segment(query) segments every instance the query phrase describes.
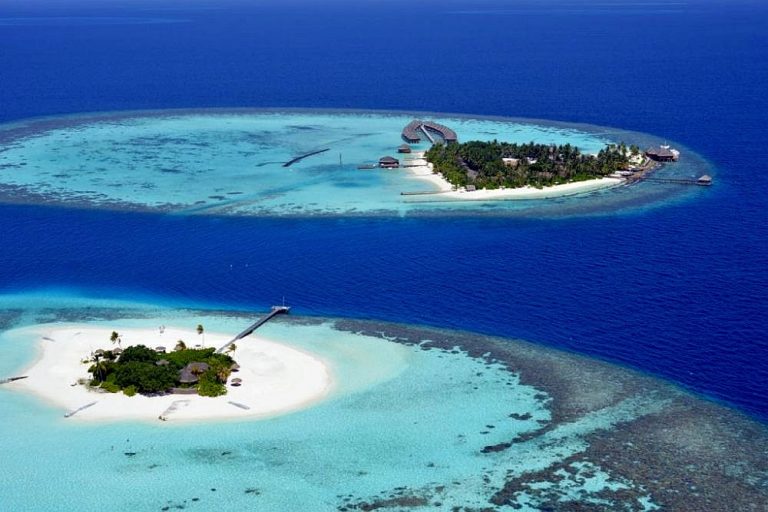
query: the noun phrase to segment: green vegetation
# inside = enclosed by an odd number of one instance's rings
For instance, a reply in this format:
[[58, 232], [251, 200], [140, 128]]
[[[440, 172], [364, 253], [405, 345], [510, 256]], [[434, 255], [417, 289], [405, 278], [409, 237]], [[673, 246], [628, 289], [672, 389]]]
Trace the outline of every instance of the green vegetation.
[[636, 146], [627, 147], [624, 143], [608, 145], [596, 155], [583, 155], [576, 146], [568, 145], [550, 145], [533, 143], [519, 144], [494, 141], [490, 142], [472, 141], [463, 143], [437, 144], [427, 151], [425, 157], [450, 183], [456, 186], [474, 185], [478, 189], [514, 188], [526, 186], [542, 187], [603, 177], [616, 171], [628, 168], [630, 155], [640, 154]]
[[[143, 345], [132, 346], [125, 349], [119, 355], [109, 350], [105, 351], [99, 350], [94, 353], [89, 370], [93, 377], [90, 385], [111, 392], [123, 391], [126, 395], [163, 393], [174, 387], [195, 387], [202, 396], [218, 396], [226, 393], [225, 384], [230, 374], [234, 360], [228, 355], [215, 353], [215, 348], [199, 349], [187, 349], [185, 344], [180, 339], [175, 351], [168, 353], [160, 353]], [[192, 375], [194, 382], [181, 382], [181, 371], [191, 363], [204, 363], [204, 365], [192, 365], [192, 369], [187, 373]]]

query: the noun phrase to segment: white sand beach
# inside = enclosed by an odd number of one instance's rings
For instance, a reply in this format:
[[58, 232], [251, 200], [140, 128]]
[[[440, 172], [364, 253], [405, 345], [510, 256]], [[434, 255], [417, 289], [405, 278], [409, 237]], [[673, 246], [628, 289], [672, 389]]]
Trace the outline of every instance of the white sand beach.
[[553, 198], [581, 194], [600, 189], [616, 186], [625, 182], [620, 178], [605, 177], [596, 179], [569, 183], [547, 187], [541, 189], [528, 186], [517, 188], [504, 188], [492, 190], [484, 190], [466, 191], [462, 189], [439, 194], [439, 198], [445, 198], [474, 201], [492, 200], [537, 199]]
[[467, 191], [463, 189], [456, 190], [440, 173], [434, 173], [433, 165], [422, 158], [423, 153], [414, 153], [414, 157], [406, 162], [414, 167], [404, 167], [413, 178], [431, 182], [435, 187], [436, 193], [425, 196], [416, 196], [420, 201], [428, 197], [433, 200], [443, 200], [447, 199], [468, 201], [541, 199], [568, 196], [585, 193], [604, 188], [616, 186], [625, 182], [622, 178], [608, 177], [545, 187], [540, 189], [528, 186], [519, 188], [504, 188], [492, 190], [481, 190]]
[[[34, 393], [61, 409], [62, 415], [93, 403], [68, 419], [74, 421], [146, 420], [158, 422], [159, 416], [164, 415], [169, 423], [180, 421], [231, 419], [272, 416], [309, 406], [327, 396], [333, 386], [333, 380], [327, 365], [314, 355], [277, 343], [253, 336], [240, 340], [233, 356], [241, 368], [229, 378], [239, 377], [243, 383], [238, 388], [227, 384], [227, 395], [214, 398], [191, 395], [170, 395], [151, 397], [136, 395], [130, 398], [122, 393], [106, 393], [75, 384], [80, 379], [89, 377], [87, 370], [90, 365], [82, 362], [96, 349], [113, 349], [110, 336], [113, 329], [81, 325], [35, 326], [39, 342], [39, 358], [21, 374], [29, 377], [5, 386]], [[121, 348], [139, 344], [154, 348], [161, 345], [172, 351], [178, 339], [183, 339], [189, 348], [203, 343], [203, 337], [194, 331], [168, 327], [161, 329], [121, 329], [116, 324], [115, 329], [121, 334]], [[204, 337], [205, 347], [219, 347], [231, 339], [232, 335], [205, 332]]]

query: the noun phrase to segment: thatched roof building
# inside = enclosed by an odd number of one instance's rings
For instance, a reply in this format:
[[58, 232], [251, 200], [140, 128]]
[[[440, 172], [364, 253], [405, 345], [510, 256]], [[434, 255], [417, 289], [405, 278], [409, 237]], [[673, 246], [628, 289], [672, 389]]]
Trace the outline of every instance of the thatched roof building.
[[645, 153], [647, 157], [653, 160], [662, 162], [671, 161], [675, 160], [675, 154], [667, 147], [662, 146], [660, 147], [651, 147], [647, 149]]
[[199, 378], [199, 375], [206, 372], [209, 368], [208, 364], [200, 362], [192, 362], [179, 371], [179, 382], [186, 384], [190, 384], [198, 382]]
[[399, 168], [399, 160], [391, 156], [385, 156], [379, 159], [379, 167], [384, 168]]

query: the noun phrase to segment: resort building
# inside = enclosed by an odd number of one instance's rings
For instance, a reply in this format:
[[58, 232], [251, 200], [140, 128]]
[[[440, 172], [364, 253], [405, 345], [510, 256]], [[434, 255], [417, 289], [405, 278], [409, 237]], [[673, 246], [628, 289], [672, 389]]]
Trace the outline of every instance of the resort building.
[[191, 362], [179, 372], [179, 381], [183, 384], [192, 384], [198, 382], [199, 378], [199, 375], [206, 372], [209, 368], [208, 364], [200, 362]]
[[399, 160], [391, 156], [385, 156], [379, 159], [379, 167], [389, 169], [395, 168], [399, 168]]
[[398, 153], [404, 154], [408, 154], [412, 152], [411, 146], [407, 144], [402, 144], [402, 145], [398, 147]]
[[430, 121], [425, 121], [416, 119], [410, 122], [402, 131], [402, 138], [409, 143], [419, 143], [424, 136], [432, 143], [436, 142], [432, 134], [439, 136], [446, 143], [458, 142], [457, 134], [449, 128], [443, 125]]
[[516, 158], [502, 158], [502, 162], [505, 164], [503, 165], [514, 168], [518, 167], [520, 159]]
[[665, 162], [677, 160], [677, 154], [667, 146], [661, 146], [659, 147], [652, 147], [647, 149], [645, 153], [646, 156], [654, 161]]

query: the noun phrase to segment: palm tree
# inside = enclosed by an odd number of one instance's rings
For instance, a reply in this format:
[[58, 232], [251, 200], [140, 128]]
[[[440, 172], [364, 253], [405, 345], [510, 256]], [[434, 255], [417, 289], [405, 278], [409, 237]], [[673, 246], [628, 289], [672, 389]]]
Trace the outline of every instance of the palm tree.
[[232, 343], [228, 346], [227, 351], [227, 352], [234, 355], [235, 351], [236, 351], [237, 347], [235, 343]]
[[117, 343], [119, 348], [120, 346], [121, 348], [121, 338], [117, 331], [112, 331], [110, 338], [110, 340], [113, 344]]
[[222, 383], [226, 383], [231, 373], [231, 368], [225, 365], [221, 365], [216, 367], [216, 376], [218, 380]]
[[187, 347], [184, 341], [180, 339], [181, 340], [178, 340], [174, 348], [175, 351], [178, 351], [185, 350]]
[[204, 332], [204, 328], [202, 324], [198, 324], [196, 329], [198, 334], [202, 336], [202, 346], [204, 349], [205, 339]]
[[92, 361], [94, 364], [88, 369], [96, 378], [97, 376], [99, 381], [104, 381], [105, 373], [107, 369], [107, 362], [102, 359], [102, 353], [92, 353]]

